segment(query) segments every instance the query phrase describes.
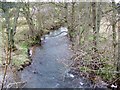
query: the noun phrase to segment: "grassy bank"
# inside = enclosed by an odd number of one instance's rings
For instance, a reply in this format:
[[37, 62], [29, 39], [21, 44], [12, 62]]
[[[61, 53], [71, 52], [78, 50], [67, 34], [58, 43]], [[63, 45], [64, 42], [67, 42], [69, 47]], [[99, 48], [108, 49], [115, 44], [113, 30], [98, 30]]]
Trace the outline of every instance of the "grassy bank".
[[[28, 48], [32, 47], [30, 46], [35, 44], [38, 43], [39, 43], [40, 38], [36, 40], [33, 40], [28, 37], [31, 35], [26, 19], [23, 17], [19, 17], [18, 19], [18, 23], [15, 36], [14, 35], [15, 44], [16, 48], [18, 49], [13, 52], [12, 53], [12, 65], [13, 65], [19, 68], [20, 66], [21, 68], [21, 65], [25, 64], [26, 60], [28, 63], [29, 61], [31, 62], [30, 58], [29, 60], [28, 57]], [[0, 32], [1, 36], [0, 34], [0, 56], [1, 54], [0, 59], [0, 63], [1, 65], [5, 62], [5, 52], [3, 51], [4, 49], [4, 45], [2, 35], [2, 30], [6, 29], [5, 28], [5, 27], [0, 28], [2, 29]], [[59, 25], [60, 22], [57, 22], [53, 24], [49, 24], [49, 25], [48, 27], [44, 26], [47, 28], [43, 28], [43, 35], [47, 34], [52, 30], [55, 28], [56, 28], [56, 29], [60, 27], [60, 23]], [[33, 31], [36, 33], [39, 34], [40, 30], [41, 29], [37, 29]], [[51, 20], [52, 19], [46, 21], [48, 21], [48, 24]], [[37, 25], [35, 25], [35, 28], [37, 28]], [[2, 21], [3, 23], [4, 25], [4, 20]], [[4, 59], [4, 60], [1, 60], [3, 57]], [[3, 55], [4, 53], [4, 57]]]

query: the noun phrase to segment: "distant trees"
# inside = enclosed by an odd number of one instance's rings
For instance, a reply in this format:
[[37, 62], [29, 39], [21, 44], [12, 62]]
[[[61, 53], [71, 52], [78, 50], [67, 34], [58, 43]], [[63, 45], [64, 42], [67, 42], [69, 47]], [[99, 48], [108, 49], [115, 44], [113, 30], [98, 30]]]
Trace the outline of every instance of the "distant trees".
[[[82, 3], [84, 2], [79, 3], [71, 2], [71, 4], [69, 4], [68, 5], [68, 27], [70, 39], [74, 44], [78, 48], [75, 50], [77, 50], [81, 49], [90, 54], [87, 54], [85, 59], [88, 58], [89, 58], [87, 62], [90, 62], [88, 63], [87, 63], [86, 67], [91, 69], [92, 68], [92, 70], [95, 69], [94, 73], [96, 73], [97, 72], [97, 74], [103, 76], [101, 77], [111, 80], [114, 76], [115, 78], [113, 71], [116, 71], [116, 66], [117, 68], [117, 78], [120, 77], [119, 74], [120, 65], [119, 60], [119, 29], [117, 34], [116, 26], [119, 20], [119, 11], [118, 9], [118, 14], [116, 13], [117, 9], [116, 3], [112, 0], [113, 1], [108, 3], [98, 2], [92, 2]], [[116, 58], [117, 51], [117, 47], [118, 49], [118, 58]], [[117, 46], [117, 39], [118, 40], [118, 48]], [[95, 65], [92, 64], [92, 65], [90, 63], [96, 63]], [[100, 62], [102, 66], [99, 66]], [[71, 15], [70, 13], [69, 9], [70, 10], [71, 10]], [[92, 66], [88, 67], [89, 64]], [[118, 30], [119, 28], [120, 24], [119, 26], [118, 24]], [[110, 68], [111, 68], [113, 69], [111, 71]], [[70, 5], [71, 5], [71, 9], [70, 9]], [[78, 13], [78, 9], [79, 7], [79, 11]], [[71, 16], [71, 20], [70, 22], [70, 18]], [[119, 83], [118, 87], [120, 85]], [[105, 69], [106, 71], [103, 70]], [[109, 75], [112, 74], [111, 76]], [[116, 63], [117, 61], [117, 65]], [[113, 68], [111, 67], [115, 67]], [[98, 72], [96, 71], [98, 70]]]
[[34, 33], [35, 27], [32, 16], [31, 17], [30, 6], [29, 2], [25, 3], [21, 3], [22, 7], [22, 12], [24, 16], [26, 19], [27, 23], [29, 27], [30, 33], [30, 35], [31, 33], [30, 38], [34, 40]]

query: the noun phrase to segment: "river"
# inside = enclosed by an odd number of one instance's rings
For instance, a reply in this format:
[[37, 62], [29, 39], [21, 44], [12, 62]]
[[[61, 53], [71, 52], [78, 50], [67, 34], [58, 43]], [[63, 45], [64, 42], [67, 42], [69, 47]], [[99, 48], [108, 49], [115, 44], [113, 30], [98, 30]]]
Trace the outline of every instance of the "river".
[[[69, 69], [69, 65], [72, 61], [70, 59], [73, 53], [71, 49], [70, 48], [71, 43], [70, 42], [67, 36], [67, 28], [63, 27], [60, 28], [60, 29], [50, 33], [50, 35], [45, 35], [45, 39], [46, 38], [43, 42], [42, 46], [38, 47], [36, 47], [35, 53], [33, 57], [32, 58], [32, 64], [24, 69], [21, 73], [22, 82], [23, 81], [27, 81], [26, 85], [24, 86], [27, 88], [79, 88], [77, 87], [81, 88], [88, 87], [90, 86], [88, 82], [82, 78], [76, 78], [74, 74], [68, 73]], [[59, 34], [60, 32], [64, 32], [60, 34]]]

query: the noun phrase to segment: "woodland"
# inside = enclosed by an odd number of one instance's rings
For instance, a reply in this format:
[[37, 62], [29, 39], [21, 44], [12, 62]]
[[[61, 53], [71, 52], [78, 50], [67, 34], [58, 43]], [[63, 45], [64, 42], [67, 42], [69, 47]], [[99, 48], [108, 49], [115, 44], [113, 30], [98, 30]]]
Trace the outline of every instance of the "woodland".
[[[78, 83], [71, 88], [80, 88], [79, 84], [84, 88], [96, 88], [114, 89], [120, 90], [120, 36], [120, 2], [116, 2], [113, 0], [108, 1], [110, 2], [92, 2], [92, 0], [89, 2], [76, 2], [78, 1], [67, 2], [55, 2], [54, 1], [48, 2], [27, 2], [23, 1], [19, 2], [10, 2], [0, 1], [0, 84], [1, 90], [4, 88], [25, 88], [30, 87], [37, 88], [35, 87], [44, 88], [55, 88], [51, 85], [57, 82], [53, 81], [56, 80], [60, 81], [63, 83], [61, 79], [60, 80], [55, 78], [51, 80], [49, 75], [59, 76], [61, 71], [66, 73], [60, 76], [64, 78], [67, 77], [67, 81], [65, 78], [64, 80], [65, 84], [56, 86], [57, 88], [61, 88], [63, 86], [68, 88], [72, 86], [68, 84], [68, 80], [73, 85], [73, 82]], [[81, 83], [78, 81], [80, 78], [84, 78], [88, 80], [90, 85], [85, 87], [84, 84], [87, 82]], [[34, 83], [30, 83], [28, 78], [28, 84], [26, 77], [31, 75], [33, 82]], [[63, 69], [63, 63], [69, 70]], [[23, 73], [27, 76], [21, 80]], [[47, 72], [46, 74], [41, 75], [38, 73], [44, 73]], [[33, 70], [29, 67], [38, 68]], [[25, 70], [30, 70], [29, 73]], [[65, 32], [67, 34], [62, 36]], [[58, 59], [58, 63], [56, 60], [53, 59]], [[36, 77], [38, 76], [40, 80]], [[60, 29], [64, 29], [63, 31]], [[43, 77], [44, 79], [42, 83]]]

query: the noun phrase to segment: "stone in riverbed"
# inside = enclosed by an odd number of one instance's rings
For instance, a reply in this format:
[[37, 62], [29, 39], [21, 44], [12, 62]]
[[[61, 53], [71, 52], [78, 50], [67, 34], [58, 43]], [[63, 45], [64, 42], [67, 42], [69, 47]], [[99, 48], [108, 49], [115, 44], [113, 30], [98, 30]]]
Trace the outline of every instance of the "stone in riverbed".
[[18, 71], [24, 70], [22, 69], [24, 68], [21, 64], [18, 69]]
[[25, 67], [31, 64], [31, 61], [26, 61], [24, 62], [25, 66]]

